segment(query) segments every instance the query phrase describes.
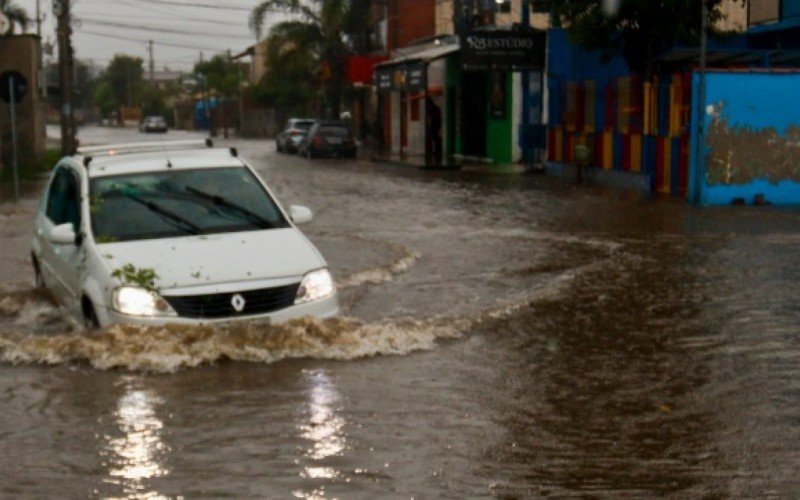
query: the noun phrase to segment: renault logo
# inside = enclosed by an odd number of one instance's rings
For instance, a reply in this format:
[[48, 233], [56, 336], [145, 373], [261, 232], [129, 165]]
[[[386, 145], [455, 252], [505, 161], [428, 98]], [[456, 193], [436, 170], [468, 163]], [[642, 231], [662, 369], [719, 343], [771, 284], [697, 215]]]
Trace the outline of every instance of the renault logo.
[[241, 312], [244, 310], [246, 303], [245, 299], [239, 294], [234, 294], [231, 299], [231, 304], [236, 312]]

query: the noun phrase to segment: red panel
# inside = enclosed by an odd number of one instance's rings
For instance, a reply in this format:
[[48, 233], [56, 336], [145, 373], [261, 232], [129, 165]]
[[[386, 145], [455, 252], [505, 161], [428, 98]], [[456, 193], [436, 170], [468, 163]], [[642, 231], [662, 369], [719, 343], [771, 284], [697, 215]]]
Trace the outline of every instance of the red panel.
[[585, 102], [584, 95], [585, 95], [583, 82], [578, 82], [575, 87], [575, 113], [574, 122], [576, 131], [582, 133], [584, 130], [584, 114]]
[[659, 191], [662, 187], [664, 183], [664, 156], [665, 138], [661, 137], [657, 137], [656, 154], [656, 191]]
[[573, 163], [574, 141], [574, 136], [571, 134], [567, 134], [564, 141], [564, 145], [565, 149], [564, 153], [565, 163]]
[[616, 92], [615, 88], [616, 82], [614, 81], [606, 86], [605, 93], [604, 128], [608, 131], [614, 131], [616, 124]]
[[625, 171], [631, 171], [631, 137], [628, 133], [622, 136], [622, 169]]
[[687, 196], [688, 186], [688, 173], [689, 141], [689, 136], [685, 134], [680, 139], [679, 164], [678, 194], [682, 197]]
[[388, 56], [357, 56], [348, 56], [347, 67], [347, 78], [349, 83], [353, 84], [358, 83], [366, 85], [371, 84], [373, 75], [374, 65], [384, 61], [388, 60]]

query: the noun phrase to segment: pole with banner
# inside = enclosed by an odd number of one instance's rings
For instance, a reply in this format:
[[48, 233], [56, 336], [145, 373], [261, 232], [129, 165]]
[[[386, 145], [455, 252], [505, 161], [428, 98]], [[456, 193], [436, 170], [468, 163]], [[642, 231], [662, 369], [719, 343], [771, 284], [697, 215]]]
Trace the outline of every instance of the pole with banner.
[[9, 75], [9, 93], [11, 120], [12, 142], [12, 166], [14, 190], [14, 201], [19, 202], [19, 184], [17, 152], [16, 118], [16, 105], [15, 86], [14, 75]]

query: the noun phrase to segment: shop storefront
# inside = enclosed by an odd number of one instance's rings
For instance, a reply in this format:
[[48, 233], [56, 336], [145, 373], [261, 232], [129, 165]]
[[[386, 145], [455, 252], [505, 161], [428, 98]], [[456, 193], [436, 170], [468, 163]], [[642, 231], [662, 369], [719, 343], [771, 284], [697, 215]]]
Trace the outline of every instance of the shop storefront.
[[[541, 78], [545, 51], [545, 33], [532, 30], [492, 29], [472, 31], [460, 39], [453, 37], [420, 47], [376, 66], [374, 81], [379, 95], [379, 108], [384, 158], [420, 166], [449, 166], [465, 163], [505, 165], [519, 163], [522, 158], [522, 145], [532, 135], [521, 126], [523, 113], [527, 112], [530, 124], [541, 126], [542, 116]], [[527, 86], [528, 98], [523, 99], [523, 70], [532, 72], [531, 84]]]
[[431, 166], [445, 163], [443, 145], [445, 141], [443, 125], [446, 115], [444, 91], [447, 58], [458, 51], [458, 45], [453, 43], [436, 43], [423, 46], [419, 50], [383, 63], [376, 66], [374, 81], [379, 95], [379, 121], [382, 127], [383, 156], [388, 159], [421, 166]]

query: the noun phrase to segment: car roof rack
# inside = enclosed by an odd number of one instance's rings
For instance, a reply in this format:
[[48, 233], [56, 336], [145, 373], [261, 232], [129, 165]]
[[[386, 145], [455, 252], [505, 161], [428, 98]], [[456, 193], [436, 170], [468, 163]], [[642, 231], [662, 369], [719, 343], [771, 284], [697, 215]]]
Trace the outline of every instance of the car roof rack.
[[213, 141], [209, 138], [196, 140], [185, 140], [131, 143], [82, 147], [78, 148], [77, 153], [81, 155], [108, 156], [112, 156], [129, 153], [165, 151], [179, 149], [206, 148], [213, 148]]

